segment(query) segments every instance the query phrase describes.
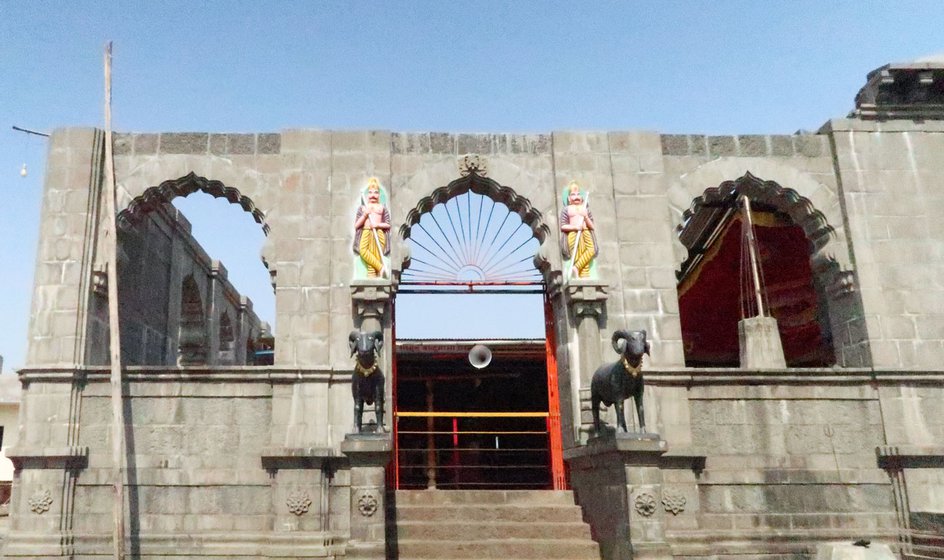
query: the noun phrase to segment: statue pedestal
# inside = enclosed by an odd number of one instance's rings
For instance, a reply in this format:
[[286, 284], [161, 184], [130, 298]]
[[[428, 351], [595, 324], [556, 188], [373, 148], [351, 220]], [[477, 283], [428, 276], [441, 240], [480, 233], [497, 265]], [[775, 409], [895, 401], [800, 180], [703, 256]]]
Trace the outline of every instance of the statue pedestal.
[[740, 320], [738, 326], [740, 349], [740, 368], [745, 369], [778, 369], [786, 367], [785, 359], [776, 319], [772, 317], [754, 317]]
[[350, 538], [346, 550], [346, 558], [371, 559], [384, 559], [386, 555], [385, 469], [391, 458], [393, 446], [390, 434], [348, 434], [340, 447], [342, 453], [349, 458], [350, 466]]
[[656, 434], [630, 434], [593, 438], [585, 445], [565, 451], [564, 456], [570, 467], [571, 479], [576, 498], [592, 528], [593, 537], [599, 543], [602, 560], [660, 559], [671, 560], [671, 551], [665, 539], [665, 510], [662, 503], [662, 489], [663, 477], [660, 465], [662, 455], [668, 451], [668, 445]]

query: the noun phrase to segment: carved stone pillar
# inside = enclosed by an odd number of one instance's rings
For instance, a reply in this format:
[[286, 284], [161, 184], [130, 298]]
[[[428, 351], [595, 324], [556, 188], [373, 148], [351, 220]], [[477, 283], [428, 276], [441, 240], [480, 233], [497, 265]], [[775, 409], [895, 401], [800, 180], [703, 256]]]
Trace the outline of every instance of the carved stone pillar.
[[228, 277], [228, 272], [224, 265], [218, 259], [213, 259], [211, 263], [208, 286], [206, 307], [207, 311], [206, 324], [207, 328], [208, 354], [206, 364], [211, 365], [220, 365], [220, 316], [224, 306], [224, 285]]
[[570, 355], [569, 362], [572, 404], [572, 416], [574, 420], [574, 435], [577, 443], [585, 442], [590, 424], [589, 411], [583, 403], [589, 399], [590, 381], [593, 373], [603, 362], [601, 342], [601, 328], [605, 325], [606, 319], [607, 285], [596, 281], [573, 279], [560, 288], [564, 298], [570, 320], [576, 331], [576, 344], [569, 345]]
[[388, 434], [349, 434], [341, 444], [341, 452], [349, 458], [350, 466], [350, 537], [346, 550], [345, 558], [370, 559], [386, 559], [385, 470], [392, 457], [392, 437]]
[[571, 280], [564, 288], [570, 313], [576, 326], [579, 349], [578, 356], [579, 379], [582, 387], [588, 387], [593, 372], [602, 362], [601, 343], [600, 332], [605, 320], [607, 293], [608, 286], [599, 282]]
[[626, 434], [614, 437], [594, 438], [586, 445], [565, 451], [565, 458], [570, 466], [571, 478], [577, 502], [583, 509], [584, 517], [591, 525], [594, 538], [600, 545], [601, 559], [606, 560], [632, 560], [649, 559], [670, 560], [672, 556], [670, 548], [665, 539], [665, 509], [669, 507], [662, 494], [663, 477], [660, 465], [662, 456], [668, 449], [666, 442], [656, 437], [641, 437], [636, 434]]

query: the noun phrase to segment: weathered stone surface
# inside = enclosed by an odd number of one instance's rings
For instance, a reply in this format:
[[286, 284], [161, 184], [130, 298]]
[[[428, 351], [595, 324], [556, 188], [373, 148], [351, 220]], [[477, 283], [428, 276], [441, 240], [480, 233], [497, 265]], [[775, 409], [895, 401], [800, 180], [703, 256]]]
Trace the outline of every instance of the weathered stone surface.
[[209, 134], [205, 133], [165, 133], [160, 135], [160, 152], [164, 154], [205, 154], [208, 148]]
[[[128, 369], [128, 430], [142, 537], [184, 532], [190, 546], [156, 556], [199, 555], [206, 533], [256, 532], [234, 556], [269, 557], [257, 542], [281, 539], [321, 556], [341, 555], [344, 547], [327, 553], [323, 531], [378, 543], [383, 535], [377, 525], [352, 528], [356, 486], [383, 484], [345, 468], [338, 443], [352, 422], [346, 334], [365, 313], [352, 298], [352, 223], [360, 192], [369, 176], [377, 176], [389, 190], [395, 271], [400, 274], [407, 247], [398, 230], [421, 199], [458, 178], [457, 155], [488, 155], [488, 176], [536, 209], [552, 295], [565, 447], [576, 450], [583, 436], [581, 393], [614, 328], [647, 328], [654, 347], [645, 364], [647, 417], [678, 454], [646, 472], [606, 472], [602, 479], [624, 477], [622, 484], [579, 499], [593, 502], [618, 492], [646, 512], [633, 527], [633, 543], [658, 542], [658, 535], [679, 535], [690, 557], [772, 554], [760, 535], [773, 530], [796, 542], [818, 543], [829, 530], [884, 537], [907, 512], [896, 512], [904, 485], [876, 466], [876, 446], [934, 447], [943, 437], [944, 394], [939, 390], [944, 343], [944, 287], [940, 286], [943, 202], [938, 190], [944, 134], [939, 122], [841, 120], [831, 122], [821, 134], [714, 136], [614, 131], [496, 134], [289, 130], [277, 134], [177, 133], [116, 135], [116, 166], [122, 204], [156, 195], [148, 189], [192, 171], [212, 182], [213, 193], [257, 204], [272, 233], [265, 256], [277, 279], [275, 367], [250, 371], [223, 367]], [[109, 532], [110, 416], [105, 371], [79, 369], [107, 359], [100, 239], [84, 239], [102, 223], [96, 190], [101, 183], [101, 133], [93, 130], [64, 129], [51, 137], [27, 360], [38, 369], [23, 398], [24, 445], [47, 451], [27, 456], [19, 480], [24, 498], [11, 507], [15, 521], [8, 550], [26, 557], [27, 536], [43, 529], [55, 544], [72, 538], [55, 528], [72, 527], [77, 541]], [[768, 371], [683, 368], [687, 340], [680, 321], [676, 271], [689, 249], [678, 239], [676, 226], [690, 221], [693, 201], [749, 172], [762, 180], [754, 194], [815, 233], [811, 259], [824, 332], [831, 338], [839, 367], [828, 370], [782, 368]], [[174, 358], [180, 343], [181, 280], [192, 272], [209, 318], [207, 356], [225, 355], [221, 310], [235, 316], [240, 302], [203, 250], [191, 246], [192, 260], [145, 258], [129, 244], [122, 250], [150, 266], [140, 300], [169, 302], [167, 326], [125, 323], [122, 334], [140, 351], [126, 354], [131, 361]], [[570, 297], [552, 281], [562, 273], [558, 244], [561, 189], [573, 178], [589, 187], [599, 243], [599, 280], [587, 298]], [[923, 494], [910, 502], [926, 511], [940, 511], [939, 472], [908, 466], [900, 475]], [[263, 468], [263, 447], [330, 449], [339, 456], [305, 456], [303, 468]], [[75, 504], [42, 518], [25, 505], [33, 493], [47, 488], [57, 501], [74, 482]], [[661, 475], [686, 502], [684, 511], [668, 511], [657, 489]], [[67, 473], [60, 449], [88, 446], [87, 465]], [[388, 307], [369, 316], [388, 335], [393, 333]], [[712, 531], [730, 550], [697, 539], [697, 531]], [[288, 498], [301, 511], [304, 492], [313, 500], [308, 512], [288, 511]], [[161, 231], [190, 229], [186, 221], [173, 219]], [[809, 554], [785, 543], [775, 554]], [[155, 234], [153, 255], [166, 250]]]

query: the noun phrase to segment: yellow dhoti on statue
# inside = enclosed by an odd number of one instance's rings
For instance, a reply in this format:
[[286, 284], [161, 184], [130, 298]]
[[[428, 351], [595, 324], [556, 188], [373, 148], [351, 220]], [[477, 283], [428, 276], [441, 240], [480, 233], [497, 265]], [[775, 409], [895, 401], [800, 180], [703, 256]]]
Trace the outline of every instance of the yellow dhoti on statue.
[[572, 266], [577, 270], [578, 276], [582, 278], [590, 276], [590, 270], [592, 261], [595, 255], [595, 249], [592, 232], [589, 230], [585, 229], [578, 232], [571, 231], [567, 233], [568, 244], [573, 258]]
[[366, 266], [367, 270], [367, 276], [370, 278], [377, 277], [384, 265], [382, 256], [386, 245], [386, 233], [382, 230], [378, 229], [371, 231], [365, 228], [360, 235], [359, 254]]

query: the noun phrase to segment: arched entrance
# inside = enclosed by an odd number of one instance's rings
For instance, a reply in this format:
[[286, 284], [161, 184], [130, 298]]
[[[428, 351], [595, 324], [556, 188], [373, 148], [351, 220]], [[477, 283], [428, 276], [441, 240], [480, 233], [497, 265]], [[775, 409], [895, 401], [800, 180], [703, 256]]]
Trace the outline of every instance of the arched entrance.
[[[545, 276], [550, 267], [537, 250], [549, 234], [538, 212], [512, 190], [473, 172], [426, 196], [408, 215], [399, 233], [411, 250], [401, 265], [396, 309], [393, 380], [397, 488], [484, 489], [564, 489], [564, 481], [553, 316], [546, 299]], [[408, 322], [400, 312], [408, 297], [415, 313], [418, 307], [424, 320], [438, 325], [409, 338], [402, 333]], [[515, 322], [530, 323], [516, 332]]]

